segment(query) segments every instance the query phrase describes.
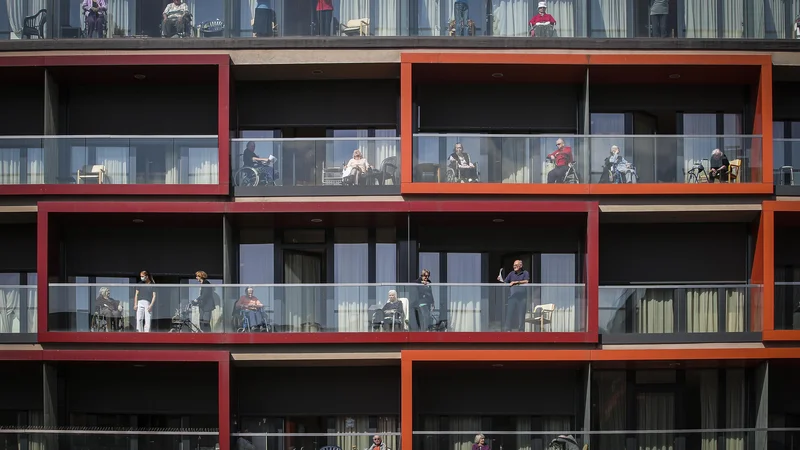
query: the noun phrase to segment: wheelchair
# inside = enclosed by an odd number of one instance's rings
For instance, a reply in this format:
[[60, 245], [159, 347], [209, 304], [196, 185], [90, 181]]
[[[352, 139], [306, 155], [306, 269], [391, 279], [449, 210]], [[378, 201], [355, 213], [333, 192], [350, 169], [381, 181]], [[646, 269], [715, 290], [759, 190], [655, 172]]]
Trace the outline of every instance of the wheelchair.
[[467, 170], [467, 168], [463, 168], [456, 166], [448, 166], [446, 173], [446, 178], [447, 182], [456, 183], [475, 183], [479, 182], [480, 174], [477, 164], [473, 163], [474, 167], [475, 174], [475, 178], [467, 178], [462, 176], [461, 172]]
[[253, 187], [261, 185], [275, 186], [277, 179], [279, 179], [279, 172], [275, 169], [273, 165], [262, 161], [256, 161], [255, 166], [246, 166], [239, 169], [234, 175], [234, 185], [242, 187]]
[[385, 311], [382, 309], [376, 309], [373, 314], [371, 321], [372, 331], [380, 332], [383, 331], [405, 331], [405, 320], [404, 313], [399, 310], [391, 310]]
[[114, 317], [111, 310], [106, 310], [108, 314], [104, 314], [104, 310], [97, 308], [92, 314], [90, 322], [90, 332], [97, 332], [122, 331], [122, 317]]
[[537, 23], [537, 24], [530, 26], [530, 37], [543, 38], [555, 37], [555, 29], [553, 24], [549, 23]]
[[[604, 163], [603, 172], [600, 178], [599, 183], [627, 184], [625, 173], [620, 172], [617, 168], [617, 166], [610, 163], [609, 158], [605, 158]], [[629, 163], [629, 172], [632, 174], [630, 183], [638, 183], [639, 177], [635, 165]]]
[[252, 324], [250, 321], [249, 314], [250, 310], [239, 309], [237, 314], [234, 318], [234, 328], [238, 333], [249, 332], [272, 332], [272, 325], [269, 324], [261, 308], [257, 311], [261, 314], [262, 322], [258, 324]]
[[171, 318], [171, 327], [169, 331], [171, 333], [180, 333], [185, 331], [192, 333], [203, 333], [202, 329], [193, 323], [191, 319], [192, 312], [193, 302], [188, 302], [186, 306], [182, 309], [177, 307], [175, 315]]
[[580, 184], [580, 182], [576, 167], [577, 164], [576, 161], [571, 161], [573, 162], [568, 163], [568, 169], [566, 173], [562, 182], [566, 184]]
[[183, 30], [178, 29], [177, 21], [175, 24], [175, 33], [170, 34], [172, 30], [170, 30], [171, 26], [169, 26], [171, 21], [161, 23], [160, 28], [161, 33], [162, 37], [167, 38], [171, 38], [176, 36], [181, 38], [193, 35], [193, 29], [192, 20], [193, 18], [191, 13], [185, 13], [183, 19]]

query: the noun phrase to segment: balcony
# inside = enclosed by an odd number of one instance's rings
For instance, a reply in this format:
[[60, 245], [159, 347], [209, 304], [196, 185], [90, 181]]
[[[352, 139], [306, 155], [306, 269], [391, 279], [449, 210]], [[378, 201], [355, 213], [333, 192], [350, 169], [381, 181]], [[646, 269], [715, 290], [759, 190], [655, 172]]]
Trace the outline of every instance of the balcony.
[[436, 332], [475, 333], [511, 332], [537, 334], [539, 340], [559, 340], [566, 334], [586, 333], [588, 319], [584, 284], [526, 284], [511, 288], [498, 284], [435, 284], [428, 291], [418, 284], [339, 284], [255, 285], [250, 297], [246, 285], [212, 285], [214, 291], [203, 300], [207, 316], [192, 301], [200, 297], [199, 285], [156, 285], [146, 298], [156, 297], [148, 321], [143, 309], [137, 311], [133, 303], [142, 284], [49, 284], [48, 330], [52, 332], [134, 332], [138, 330], [159, 333], [362, 333], [396, 332], [401, 340], [407, 339], [403, 333]]
[[[400, 175], [399, 138], [367, 137], [363, 138], [261, 139], [233, 139], [231, 145], [231, 178], [236, 196], [329, 195], [375, 195], [400, 193]], [[360, 157], [356, 158], [355, 151], [360, 152]], [[363, 170], [356, 170], [360, 166]]]
[[800, 188], [795, 186], [800, 186], [800, 178], [795, 182], [795, 175], [800, 169], [800, 139], [775, 139], [773, 142], [773, 157], [774, 179], [776, 187], [776, 194], [781, 195], [796, 195], [800, 194]]
[[5, 285], [0, 285], [0, 300], [3, 307], [3, 313], [0, 317], [0, 342], [35, 342], [37, 330], [37, 286]]
[[[537, 0], [523, 0], [512, 5], [489, 3], [479, 0], [436, 2], [429, 0], [405, 0], [371, 3], [366, 12], [360, 2], [332, 1], [333, 11], [325, 14], [315, 14], [315, 2], [298, 2], [290, 0], [263, 1], [264, 9], [255, 9], [256, 3], [240, 0], [196, 0], [187, 3], [192, 17], [191, 24], [183, 31], [185, 35], [203, 38], [236, 37], [349, 36], [355, 38], [362, 36], [480, 36], [531, 37], [530, 20], [537, 12]], [[596, 38], [646, 38], [650, 36], [662, 38], [789, 39], [793, 37], [793, 24], [797, 5], [794, 1], [779, 2], [775, 8], [764, 7], [745, 12], [741, 4], [716, 3], [711, 6], [686, 0], [670, 1], [670, 8], [662, 19], [651, 21], [648, 4], [601, 2], [597, 4], [584, 0], [569, 0], [550, 4], [548, 11], [557, 23], [549, 36], [561, 38], [591, 37]], [[69, 0], [59, 10], [59, 17], [48, 17], [44, 24], [36, 14], [47, 5], [46, 1], [10, 0], [17, 4], [8, 10], [16, 13], [15, 17], [4, 16], [0, 28], [7, 37], [22, 38], [21, 23], [29, 16], [34, 29], [25, 34], [47, 38], [88, 38], [85, 21], [81, 14], [80, 0]], [[164, 7], [159, 3], [145, 7], [120, 0], [109, 0], [105, 23], [100, 29], [99, 36], [108, 38], [137, 37], [158, 37], [162, 35], [159, 21], [146, 21], [146, 17], [159, 17]], [[215, 26], [217, 20], [224, 22], [224, 27]]]
[[648, 342], [681, 341], [693, 342], [704, 341], [747, 341], [760, 339], [761, 323], [760, 319], [761, 285], [684, 285], [653, 285], [601, 286], [599, 292], [599, 325], [604, 342]]
[[[0, 137], [0, 185], [34, 186], [42, 185], [219, 185], [219, 156], [217, 136], [38, 136], [34, 137]], [[117, 191], [104, 187], [98, 187], [96, 192]]]
[[[756, 148], [760, 153], [761, 137], [740, 135], [679, 136], [657, 135], [640, 136], [624, 135], [533, 135], [417, 134], [414, 138], [413, 169], [413, 183], [548, 184], [556, 183], [600, 185], [625, 184], [707, 184], [712, 183], [749, 184], [760, 183], [762, 178], [759, 158], [753, 156]], [[721, 164], [711, 156], [714, 149], [720, 149], [729, 161], [731, 170], [720, 177], [712, 176], [711, 169]], [[550, 156], [555, 155], [559, 141], [563, 141], [565, 151], [571, 154], [571, 165], [552, 160]], [[467, 156], [459, 159], [472, 164], [473, 168], [456, 164], [456, 144], [460, 144]], [[602, 187], [588, 188], [601, 193]]]

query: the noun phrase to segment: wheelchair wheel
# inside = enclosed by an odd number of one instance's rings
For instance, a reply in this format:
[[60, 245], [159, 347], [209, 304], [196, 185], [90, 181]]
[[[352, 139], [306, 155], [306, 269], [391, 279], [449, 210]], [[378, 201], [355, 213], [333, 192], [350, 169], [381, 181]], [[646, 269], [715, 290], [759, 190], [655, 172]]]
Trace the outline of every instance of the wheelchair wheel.
[[448, 168], [446, 172], [446, 181], [450, 183], [455, 182], [456, 182], [456, 173], [454, 169], [450, 168]]
[[688, 172], [687, 175], [686, 179], [686, 183], [699, 183], [699, 180], [697, 174], [694, 172]]
[[258, 186], [259, 180], [259, 174], [254, 168], [250, 167], [243, 167], [238, 170], [234, 176], [234, 185], [241, 187], [253, 187]]

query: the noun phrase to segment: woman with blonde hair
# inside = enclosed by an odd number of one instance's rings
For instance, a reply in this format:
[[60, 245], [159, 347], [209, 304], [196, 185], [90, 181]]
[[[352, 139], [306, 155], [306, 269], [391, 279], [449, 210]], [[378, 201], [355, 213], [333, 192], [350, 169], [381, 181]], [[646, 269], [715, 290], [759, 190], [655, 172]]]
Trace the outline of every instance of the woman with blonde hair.
[[485, 442], [485, 436], [482, 434], [477, 434], [475, 437], [475, 442], [472, 447], [472, 450], [489, 450], [490, 448]]

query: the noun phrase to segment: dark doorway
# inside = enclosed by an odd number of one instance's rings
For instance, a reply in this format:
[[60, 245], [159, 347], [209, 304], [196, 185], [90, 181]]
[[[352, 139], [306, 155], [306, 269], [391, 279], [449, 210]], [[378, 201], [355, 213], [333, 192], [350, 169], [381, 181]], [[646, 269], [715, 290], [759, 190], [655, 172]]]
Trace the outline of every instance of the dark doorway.
[[279, 34], [283, 36], [305, 36], [314, 35], [314, 16], [317, 0], [292, 0], [294, 1], [284, 2], [283, 17], [283, 30], [279, 30]]
[[167, 3], [165, 0], [138, 0], [136, 7], [137, 20], [136, 18], [138, 34], [151, 37], [161, 37], [161, 32], [162, 14]]
[[283, 251], [283, 283], [289, 285], [301, 284], [304, 286], [286, 286], [284, 294], [283, 323], [290, 328], [286, 331], [302, 331], [306, 332], [321, 331], [325, 313], [326, 288], [322, 284], [326, 283], [326, 253], [324, 247], [312, 247], [302, 246], [294, 248], [289, 247]]

